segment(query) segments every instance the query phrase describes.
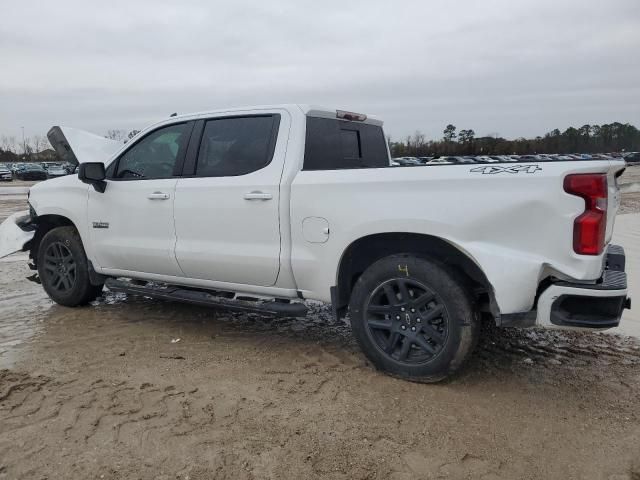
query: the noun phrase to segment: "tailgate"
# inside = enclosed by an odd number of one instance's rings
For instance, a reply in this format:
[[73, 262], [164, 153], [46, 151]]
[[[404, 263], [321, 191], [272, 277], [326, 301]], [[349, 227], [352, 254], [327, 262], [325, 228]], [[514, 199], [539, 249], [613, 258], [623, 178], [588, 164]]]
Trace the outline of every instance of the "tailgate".
[[626, 167], [626, 162], [623, 160], [610, 160], [610, 167], [607, 175], [608, 195], [607, 224], [605, 238], [605, 244], [610, 243], [613, 233], [615, 218], [620, 206], [621, 200], [621, 195], [618, 183], [619, 179]]

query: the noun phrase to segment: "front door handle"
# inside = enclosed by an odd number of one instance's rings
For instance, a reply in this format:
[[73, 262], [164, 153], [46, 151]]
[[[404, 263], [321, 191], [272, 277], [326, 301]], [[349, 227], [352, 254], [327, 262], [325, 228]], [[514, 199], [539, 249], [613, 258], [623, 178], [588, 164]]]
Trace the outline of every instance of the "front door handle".
[[254, 191], [247, 193], [244, 195], [244, 199], [247, 200], [270, 200], [273, 198], [272, 194], [259, 191]]
[[153, 200], [166, 200], [170, 198], [170, 195], [166, 193], [160, 192], [154, 192], [148, 195], [148, 199]]

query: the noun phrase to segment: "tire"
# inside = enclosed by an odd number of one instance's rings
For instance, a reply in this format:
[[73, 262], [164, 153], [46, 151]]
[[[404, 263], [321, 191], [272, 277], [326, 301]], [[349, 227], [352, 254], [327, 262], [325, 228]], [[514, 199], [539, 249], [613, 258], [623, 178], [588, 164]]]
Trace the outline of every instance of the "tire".
[[358, 279], [353, 289], [349, 306], [353, 333], [365, 356], [380, 370], [390, 375], [417, 382], [436, 382], [444, 379], [459, 370], [471, 354], [477, 342], [480, 330], [479, 315], [474, 306], [473, 299], [463, 279], [438, 262], [409, 255], [394, 255], [382, 259], [370, 266]]
[[91, 285], [89, 271], [89, 263], [84, 250], [80, 236], [74, 227], [66, 226], [54, 228], [44, 235], [40, 243], [37, 255], [38, 274], [44, 289], [50, 298], [55, 302], [61, 305], [71, 307], [85, 305], [94, 300], [101, 294], [103, 285]]

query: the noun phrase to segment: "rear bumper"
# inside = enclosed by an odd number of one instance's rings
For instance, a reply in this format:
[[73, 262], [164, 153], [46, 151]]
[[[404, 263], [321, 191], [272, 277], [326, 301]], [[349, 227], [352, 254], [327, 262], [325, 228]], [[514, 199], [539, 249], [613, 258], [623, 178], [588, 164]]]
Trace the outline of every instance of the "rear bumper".
[[605, 329], [618, 327], [624, 308], [630, 308], [631, 302], [627, 295], [627, 276], [625, 272], [625, 253], [621, 246], [609, 245], [606, 256], [606, 266], [602, 276], [597, 282], [588, 284], [563, 281], [556, 283], [547, 288], [539, 297], [537, 306], [536, 325], [553, 328], [572, 328]]

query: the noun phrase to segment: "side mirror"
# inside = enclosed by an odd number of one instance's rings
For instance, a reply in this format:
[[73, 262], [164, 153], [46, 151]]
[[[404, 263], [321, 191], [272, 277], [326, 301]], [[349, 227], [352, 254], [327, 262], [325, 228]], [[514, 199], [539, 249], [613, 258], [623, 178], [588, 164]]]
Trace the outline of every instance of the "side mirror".
[[78, 170], [78, 178], [83, 182], [92, 185], [97, 192], [104, 193], [107, 184], [105, 180], [106, 176], [104, 163], [98, 162], [89, 162], [80, 164]]

